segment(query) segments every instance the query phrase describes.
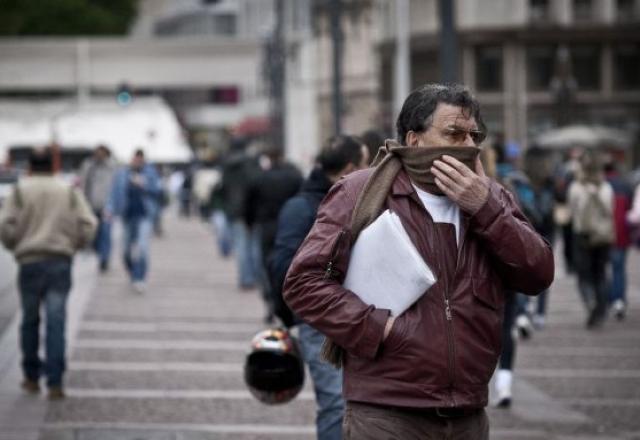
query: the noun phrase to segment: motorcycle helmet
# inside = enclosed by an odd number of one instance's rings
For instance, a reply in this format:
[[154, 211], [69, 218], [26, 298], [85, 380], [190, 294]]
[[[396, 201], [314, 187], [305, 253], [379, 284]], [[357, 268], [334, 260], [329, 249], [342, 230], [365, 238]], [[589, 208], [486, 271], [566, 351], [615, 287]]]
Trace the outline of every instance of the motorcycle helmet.
[[296, 340], [285, 329], [267, 329], [256, 334], [251, 341], [251, 351], [246, 357], [244, 369], [244, 375], [245, 381], [252, 395], [261, 402], [272, 405], [286, 403], [295, 398], [302, 388], [304, 383], [304, 365], [300, 356]]

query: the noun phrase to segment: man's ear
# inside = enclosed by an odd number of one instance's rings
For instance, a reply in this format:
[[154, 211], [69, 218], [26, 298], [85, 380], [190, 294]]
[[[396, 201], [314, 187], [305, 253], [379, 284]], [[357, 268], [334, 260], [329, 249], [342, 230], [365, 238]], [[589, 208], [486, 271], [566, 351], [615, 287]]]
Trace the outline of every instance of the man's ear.
[[405, 136], [406, 146], [414, 147], [419, 145], [419, 138], [418, 133], [417, 133], [411, 129]]

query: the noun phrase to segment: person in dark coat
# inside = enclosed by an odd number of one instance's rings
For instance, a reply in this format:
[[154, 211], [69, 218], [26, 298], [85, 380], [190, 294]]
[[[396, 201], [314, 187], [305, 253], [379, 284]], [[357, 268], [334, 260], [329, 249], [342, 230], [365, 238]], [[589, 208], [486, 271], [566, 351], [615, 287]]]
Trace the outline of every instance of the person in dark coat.
[[320, 359], [320, 352], [324, 336], [312, 327], [297, 319], [282, 300], [282, 288], [287, 271], [296, 252], [314, 223], [319, 205], [333, 184], [343, 176], [353, 171], [366, 167], [369, 162], [369, 155], [365, 145], [352, 136], [338, 136], [330, 139], [319, 155], [316, 166], [303, 184], [300, 192], [286, 202], [279, 215], [274, 245], [268, 259], [268, 272], [272, 288], [275, 312], [286, 327], [298, 326], [300, 345], [304, 360], [309, 367], [314, 386], [318, 408], [316, 425], [319, 440], [332, 440], [341, 439], [341, 428], [344, 405], [341, 393], [342, 371], [334, 368]]
[[261, 285], [263, 297], [267, 309], [266, 322], [272, 322], [274, 318], [270, 284], [264, 270], [266, 266], [266, 258], [273, 246], [276, 233], [278, 216], [280, 210], [287, 200], [295, 195], [299, 190], [303, 180], [301, 172], [292, 164], [284, 159], [280, 148], [269, 147], [261, 158], [261, 170], [254, 174], [248, 183], [245, 203], [244, 214], [249, 230], [254, 231], [259, 241], [260, 254], [259, 281]]
[[240, 289], [251, 289], [255, 287], [258, 281], [260, 261], [258, 240], [254, 233], [247, 226], [245, 211], [248, 182], [258, 170], [258, 164], [255, 158], [248, 154], [246, 150], [246, 142], [238, 138], [232, 141], [229, 153], [223, 162], [221, 183], [218, 192], [224, 212], [230, 224], [233, 245], [238, 267], [238, 285]]

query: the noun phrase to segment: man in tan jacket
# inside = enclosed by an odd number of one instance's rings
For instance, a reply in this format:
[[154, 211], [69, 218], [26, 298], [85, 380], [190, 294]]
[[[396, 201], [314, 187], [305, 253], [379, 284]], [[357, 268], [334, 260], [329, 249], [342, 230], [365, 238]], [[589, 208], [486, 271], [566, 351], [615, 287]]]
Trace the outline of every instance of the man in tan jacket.
[[[62, 379], [65, 367], [65, 338], [66, 302], [71, 286], [71, 267], [73, 253], [90, 243], [95, 233], [97, 221], [83, 195], [58, 178], [54, 177], [52, 156], [49, 151], [35, 151], [30, 158], [30, 175], [17, 184], [13, 192], [5, 201], [0, 212], [0, 238], [5, 246], [12, 251], [19, 264], [18, 280], [23, 316], [20, 332], [20, 343], [23, 356], [22, 366], [25, 377], [21, 387], [30, 394], [39, 392], [39, 377], [46, 374], [50, 400], [64, 398]], [[46, 361], [42, 362], [38, 356], [40, 312], [41, 304], [46, 310]]]

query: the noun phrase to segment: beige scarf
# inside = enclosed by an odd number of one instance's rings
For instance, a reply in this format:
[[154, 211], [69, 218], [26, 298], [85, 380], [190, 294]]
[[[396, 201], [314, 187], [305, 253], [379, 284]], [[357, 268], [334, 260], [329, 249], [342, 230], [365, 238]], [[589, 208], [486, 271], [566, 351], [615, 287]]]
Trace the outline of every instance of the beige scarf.
[[[402, 146], [394, 140], [387, 140], [380, 149], [372, 164], [375, 169], [368, 179], [360, 193], [356, 202], [350, 225], [351, 239], [351, 246], [355, 242], [359, 233], [378, 217], [395, 178], [400, 170], [404, 168], [413, 183], [420, 188], [433, 194], [443, 195], [435, 183], [435, 178], [430, 170], [434, 161], [442, 158], [443, 155], [450, 155], [463, 163], [471, 169], [475, 171], [475, 161], [481, 149], [474, 147], [412, 147]], [[343, 362], [344, 350], [329, 339], [325, 339], [322, 349], [322, 357], [327, 361], [337, 367], [341, 367]]]

